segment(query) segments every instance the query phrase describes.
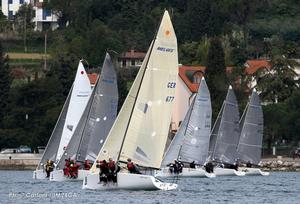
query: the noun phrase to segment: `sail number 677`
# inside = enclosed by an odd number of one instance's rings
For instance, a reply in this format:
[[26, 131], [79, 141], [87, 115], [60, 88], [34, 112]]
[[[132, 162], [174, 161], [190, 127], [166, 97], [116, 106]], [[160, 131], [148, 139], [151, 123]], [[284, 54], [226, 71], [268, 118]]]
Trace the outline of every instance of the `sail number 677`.
[[175, 97], [173, 96], [167, 96], [166, 98], [166, 102], [172, 102], [173, 101]]

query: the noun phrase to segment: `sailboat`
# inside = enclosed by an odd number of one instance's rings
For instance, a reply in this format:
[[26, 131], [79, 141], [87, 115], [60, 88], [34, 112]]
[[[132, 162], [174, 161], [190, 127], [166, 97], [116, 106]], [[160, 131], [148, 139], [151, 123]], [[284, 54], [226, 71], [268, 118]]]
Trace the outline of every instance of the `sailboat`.
[[[211, 129], [211, 122], [212, 110], [211, 105], [210, 94], [206, 82], [203, 76], [195, 98], [186, 115], [178, 131], [174, 137], [169, 147], [165, 154], [162, 164], [162, 169], [156, 172], [157, 177], [215, 177], [214, 173], [207, 173], [203, 168], [204, 165], [208, 156], [208, 151], [209, 141]], [[173, 162], [174, 159], [179, 160], [185, 164], [190, 164], [188, 163], [194, 162], [197, 168], [192, 168], [184, 167], [181, 173], [171, 173], [167, 165]]]
[[70, 139], [71, 138], [83, 112], [92, 92], [90, 82], [81, 61], [80, 60], [78, 67], [73, 85], [72, 86], [59, 117], [49, 140], [44, 153], [36, 169], [33, 173], [33, 179], [46, 179], [46, 173], [44, 167], [48, 159], [49, 160], [56, 161], [58, 162], [64, 150], [67, 146]]
[[261, 105], [259, 97], [255, 89], [253, 89], [250, 100], [245, 109], [240, 122], [241, 132], [239, 141], [237, 149], [237, 157], [240, 164], [248, 165], [248, 167], [240, 167], [240, 169], [248, 175], [261, 175], [265, 176], [269, 175], [269, 172], [264, 172], [257, 168], [259, 163], [261, 159], [261, 153], [263, 134], [263, 114]]
[[210, 162], [215, 164], [213, 172], [218, 176], [232, 176], [230, 175], [244, 176], [245, 173], [232, 168], [227, 168], [227, 166], [232, 167], [236, 165], [236, 148], [238, 143], [239, 137], [239, 113], [237, 100], [233, 90], [231, 86], [229, 86], [226, 98], [222, 105], [222, 106], [215, 123], [211, 135], [209, 149], [210, 158]]
[[[86, 160], [94, 162], [100, 149], [106, 138], [115, 120], [117, 114], [118, 98], [117, 76], [115, 71], [114, 66], [108, 53], [107, 53], [105, 58], [100, 76], [93, 90], [92, 95], [75, 131], [63, 155], [57, 165], [55, 170], [50, 175], [50, 181], [61, 181], [70, 180], [70, 178], [64, 175], [65, 160], [69, 159], [82, 163]], [[72, 178], [72, 180], [82, 180], [87, 174], [89, 170], [79, 169], [77, 178]]]
[[178, 68], [177, 39], [168, 12], [165, 11], [158, 30], [144, 59], [141, 67], [122, 107], [112, 128], [107, 138], [98, 155], [97, 160], [107, 160], [111, 158], [124, 166], [129, 158], [143, 170], [143, 174], [130, 174], [123, 168], [117, 175], [117, 183], [112, 183], [102, 184], [99, 180], [99, 170], [94, 163], [88, 176], [86, 176], [83, 182], [83, 189], [97, 189], [101, 190], [116, 189], [141, 190], [171, 190], [177, 188], [177, 184], [165, 183], [152, 176], [155, 169], [159, 169], [161, 164], [170, 124], [171, 118], [172, 107], [175, 96], [175, 91]]

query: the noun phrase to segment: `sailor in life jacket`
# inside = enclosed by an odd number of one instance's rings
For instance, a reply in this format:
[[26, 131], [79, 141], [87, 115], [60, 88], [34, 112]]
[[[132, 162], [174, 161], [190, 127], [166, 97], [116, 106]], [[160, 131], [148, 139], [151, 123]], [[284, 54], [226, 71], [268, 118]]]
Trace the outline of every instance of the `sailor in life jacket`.
[[130, 173], [137, 174], [141, 174], [141, 173], [136, 165], [132, 162], [130, 158], [128, 158], [127, 161], [127, 168]]
[[84, 168], [85, 170], [89, 170], [91, 167], [91, 166], [88, 160], [86, 159], [84, 163]]

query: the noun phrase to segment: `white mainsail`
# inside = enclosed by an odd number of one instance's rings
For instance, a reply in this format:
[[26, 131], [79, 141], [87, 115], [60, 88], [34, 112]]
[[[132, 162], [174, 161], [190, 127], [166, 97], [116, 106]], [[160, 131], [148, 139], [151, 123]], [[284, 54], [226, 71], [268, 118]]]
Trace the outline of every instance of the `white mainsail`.
[[[166, 10], [155, 38], [151, 44], [143, 63], [118, 116], [109, 134], [107, 139], [99, 153], [97, 160], [112, 158], [122, 161], [126, 161], [129, 157], [136, 163], [142, 166], [156, 168], [160, 168], [164, 149], [168, 133], [171, 116], [172, 105], [174, 100], [178, 62], [177, 49], [177, 39], [168, 13]], [[96, 172], [95, 163], [90, 171]]]
[[60, 159], [70, 140], [84, 111], [89, 99], [92, 92], [92, 91], [89, 79], [83, 65], [82, 64], [80, 60], [78, 67], [74, 82], [72, 91], [66, 119], [63, 130], [62, 135], [57, 153], [56, 157], [56, 161], [57, 163]]

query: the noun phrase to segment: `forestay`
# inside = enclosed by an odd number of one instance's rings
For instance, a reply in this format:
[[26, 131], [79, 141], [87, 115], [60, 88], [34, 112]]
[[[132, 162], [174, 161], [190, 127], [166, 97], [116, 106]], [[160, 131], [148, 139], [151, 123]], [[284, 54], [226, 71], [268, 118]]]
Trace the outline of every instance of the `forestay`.
[[58, 150], [56, 157], [56, 163], [59, 161], [71, 138], [84, 111], [90, 97], [92, 91], [91, 88], [90, 82], [81, 61], [80, 60], [78, 67], [73, 86], [73, 89], [71, 95], [69, 106], [67, 113], [66, 119], [63, 130]]
[[[129, 157], [136, 163], [142, 166], [156, 168], [160, 168], [164, 149], [169, 129], [169, 125], [171, 120], [171, 112], [175, 94], [176, 78], [178, 70], [177, 41], [176, 36], [168, 13], [166, 10], [156, 36], [151, 45], [140, 69], [137, 77], [126, 99], [115, 123], [108, 137], [106, 142], [98, 155], [98, 159], [106, 159], [110, 157], [118, 159], [119, 151], [121, 149], [119, 161], [126, 161]], [[96, 167], [94, 163], [93, 169]]]
[[263, 134], [263, 113], [259, 97], [255, 89], [254, 89], [251, 96], [250, 101], [247, 106], [240, 121], [241, 132], [238, 146], [237, 151], [238, 155], [237, 157], [239, 161], [245, 162], [249, 162], [256, 165], [260, 162], [261, 158], [261, 153]]
[[[236, 150], [239, 138], [239, 113], [237, 101], [234, 93], [231, 86], [230, 86], [228, 90], [226, 98], [223, 103], [222, 108], [219, 114], [220, 119], [218, 118], [212, 132], [211, 145], [211, 150], [213, 147], [211, 159], [214, 160], [230, 164], [234, 164], [236, 161], [236, 157], [237, 153]], [[212, 135], [215, 134], [216, 138]]]
[[210, 95], [207, 85], [203, 76], [196, 96], [194, 101], [190, 107], [185, 117], [183, 122], [174, 138], [173, 139], [167, 151], [163, 160], [162, 166], [165, 166], [169, 163], [173, 162], [174, 159], [180, 158], [181, 161], [186, 162], [190, 162], [195, 161], [196, 164], [204, 165], [208, 155], [208, 150], [209, 142], [211, 127], [211, 117], [212, 113]]
[[69, 106], [72, 90], [73, 84], [66, 99], [61, 112], [54, 128], [51, 135], [44, 152], [42, 157], [38, 165], [37, 169], [45, 168], [44, 167], [45, 163], [46, 165], [47, 160], [51, 160], [53, 161], [55, 160], [59, 144], [61, 139], [62, 133], [66, 118], [67, 112]]

